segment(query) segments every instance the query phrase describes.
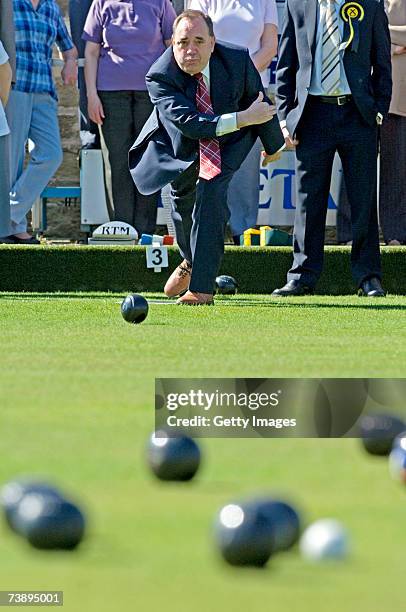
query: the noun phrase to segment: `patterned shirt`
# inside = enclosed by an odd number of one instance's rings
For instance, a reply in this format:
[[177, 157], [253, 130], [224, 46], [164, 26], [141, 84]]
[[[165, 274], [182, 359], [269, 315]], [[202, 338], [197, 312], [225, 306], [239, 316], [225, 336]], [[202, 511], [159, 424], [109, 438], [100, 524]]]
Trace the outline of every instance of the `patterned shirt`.
[[24, 92], [49, 93], [52, 97], [57, 98], [52, 76], [52, 49], [55, 42], [62, 53], [72, 48], [73, 44], [63, 20], [59, 7], [54, 0], [40, 0], [37, 9], [34, 9], [30, 0], [13, 0], [17, 64], [16, 71], [16, 82], [13, 89]]

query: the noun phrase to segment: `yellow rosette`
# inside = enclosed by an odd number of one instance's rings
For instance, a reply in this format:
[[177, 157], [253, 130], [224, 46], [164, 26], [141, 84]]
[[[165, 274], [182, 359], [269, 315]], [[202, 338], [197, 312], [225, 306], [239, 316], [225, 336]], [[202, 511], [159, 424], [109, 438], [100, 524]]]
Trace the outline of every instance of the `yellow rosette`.
[[360, 3], [351, 1], [343, 4], [340, 10], [340, 15], [344, 22], [349, 23], [350, 35], [347, 41], [343, 42], [340, 46], [340, 50], [345, 49], [353, 42], [352, 50], [357, 51], [358, 47], [359, 39], [358, 26], [359, 22], [363, 20], [364, 16], [364, 9]]

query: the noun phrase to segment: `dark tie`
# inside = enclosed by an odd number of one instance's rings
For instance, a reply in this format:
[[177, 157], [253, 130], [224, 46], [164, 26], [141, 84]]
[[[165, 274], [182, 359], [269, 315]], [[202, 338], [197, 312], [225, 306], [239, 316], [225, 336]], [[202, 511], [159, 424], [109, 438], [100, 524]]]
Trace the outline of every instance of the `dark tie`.
[[[219, 142], [217, 138], [199, 139], [200, 164], [199, 177], [209, 180], [221, 173], [221, 158]], [[198, 82], [196, 97], [196, 104], [198, 111], [207, 114], [214, 114], [209, 92], [205, 84], [202, 73], [198, 73], [194, 75]]]

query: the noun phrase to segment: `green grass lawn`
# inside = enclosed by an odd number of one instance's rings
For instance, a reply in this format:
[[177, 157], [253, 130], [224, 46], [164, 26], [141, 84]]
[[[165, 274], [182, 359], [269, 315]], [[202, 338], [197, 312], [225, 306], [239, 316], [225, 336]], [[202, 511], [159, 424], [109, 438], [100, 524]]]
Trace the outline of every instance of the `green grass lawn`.
[[[137, 327], [124, 323], [119, 312], [120, 295], [81, 295], [0, 294], [1, 348], [0, 386], [1, 482], [23, 473], [43, 475], [61, 486], [84, 506], [89, 516], [88, 538], [75, 553], [48, 553], [35, 551], [3, 527], [0, 531], [0, 590], [65, 590], [65, 609], [70, 612], [145, 611], [189, 612], [285, 610], [289, 612], [380, 612], [384, 609], [404, 608], [403, 578], [406, 559], [405, 512], [406, 492], [389, 478], [386, 460], [372, 459], [361, 452], [358, 440], [211, 439], [202, 441], [204, 461], [197, 480], [185, 485], [164, 485], [154, 480], [145, 467], [143, 455], [147, 438], [153, 427], [154, 377], [404, 377], [406, 370], [405, 296], [378, 300], [319, 296], [281, 300], [260, 296], [240, 296], [219, 300], [214, 308], [181, 308], [153, 295], [147, 320]], [[212, 546], [211, 529], [216, 511], [225, 503], [264, 490], [284, 494], [302, 509], [306, 521], [330, 515], [344, 522], [352, 535], [352, 555], [346, 563], [318, 565], [306, 563], [295, 552], [274, 557], [265, 570], [236, 570], [223, 565]]]

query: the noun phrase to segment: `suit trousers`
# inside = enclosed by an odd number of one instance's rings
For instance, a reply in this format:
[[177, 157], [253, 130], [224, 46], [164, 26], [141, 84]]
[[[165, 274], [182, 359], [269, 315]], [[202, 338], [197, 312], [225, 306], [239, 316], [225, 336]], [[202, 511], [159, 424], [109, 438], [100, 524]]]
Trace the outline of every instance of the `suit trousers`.
[[296, 148], [296, 208], [294, 232], [294, 263], [288, 274], [288, 280], [298, 280], [313, 288], [322, 272], [324, 249], [324, 238], [326, 217], [333, 162], [336, 150], [340, 156], [351, 209], [353, 242], [351, 256], [352, 275], [357, 286], [370, 277], [381, 277], [378, 226], [376, 208], [376, 183], [377, 127], [366, 124], [352, 100], [341, 106], [321, 102], [317, 97], [309, 96], [296, 132], [299, 143]]
[[143, 233], [154, 234], [156, 226], [157, 204], [158, 194], [146, 196], [139, 193], [132, 179], [128, 166], [128, 152], [153, 109], [147, 91], [98, 91], [104, 110], [105, 118], [101, 127], [102, 143], [102, 149], [106, 171], [106, 185], [109, 198], [114, 208], [114, 218], [118, 221], [124, 221], [135, 227], [140, 235]]
[[230, 216], [230, 212], [227, 204], [227, 193], [229, 184], [235, 171], [223, 165], [222, 173], [210, 180], [198, 178], [199, 166], [197, 160], [171, 184], [172, 217], [174, 221], [177, 241], [181, 255], [193, 266], [189, 290], [197, 292], [213, 294], [215, 278], [218, 272], [224, 251], [224, 238], [226, 225]]

